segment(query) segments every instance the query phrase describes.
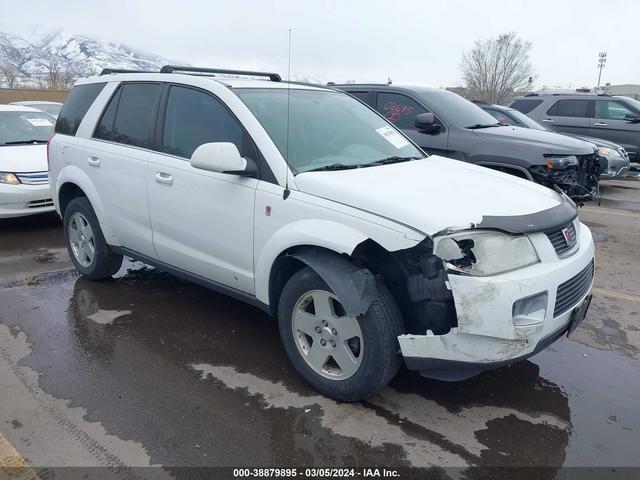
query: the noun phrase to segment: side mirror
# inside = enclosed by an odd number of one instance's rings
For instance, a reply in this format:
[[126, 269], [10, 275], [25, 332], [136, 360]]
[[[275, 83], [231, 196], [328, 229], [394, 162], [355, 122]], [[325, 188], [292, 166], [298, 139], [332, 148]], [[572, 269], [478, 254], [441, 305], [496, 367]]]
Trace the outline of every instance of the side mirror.
[[193, 152], [190, 162], [192, 167], [203, 170], [220, 173], [234, 174], [242, 176], [255, 176], [257, 169], [254, 160], [242, 158], [237, 148], [233, 143], [227, 142], [216, 142], [201, 145]]
[[635, 114], [626, 114], [624, 118], [624, 120], [625, 120], [632, 123], [640, 123], [640, 116]]
[[429, 112], [427, 113], [423, 113], [416, 115], [415, 126], [419, 131], [429, 132], [433, 132], [439, 130], [439, 125], [435, 123], [435, 119], [433, 113]]

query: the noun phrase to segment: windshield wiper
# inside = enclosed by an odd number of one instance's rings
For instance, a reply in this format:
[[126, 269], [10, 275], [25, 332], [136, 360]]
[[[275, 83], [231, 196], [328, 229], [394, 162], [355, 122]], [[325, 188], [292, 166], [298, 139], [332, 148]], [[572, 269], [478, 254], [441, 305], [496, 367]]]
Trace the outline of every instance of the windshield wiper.
[[367, 165], [383, 165], [408, 161], [420, 159], [423, 157], [410, 156], [410, 157], [395, 156], [391, 156], [386, 158], [375, 161]]
[[504, 126], [500, 123], [495, 123], [493, 124], [477, 124], [470, 126], [465, 127], [465, 128], [470, 129], [476, 129], [489, 128], [493, 127]]
[[325, 171], [344, 170], [349, 169], [360, 168], [367, 165], [365, 164], [358, 164], [348, 165], [340, 163], [335, 163], [327, 165], [307, 170], [301, 173], [316, 171]]
[[29, 139], [31, 140], [24, 140], [5, 142], [2, 144], [6, 145], [13, 145], [26, 144], [47, 143], [47, 140], [33, 139]]

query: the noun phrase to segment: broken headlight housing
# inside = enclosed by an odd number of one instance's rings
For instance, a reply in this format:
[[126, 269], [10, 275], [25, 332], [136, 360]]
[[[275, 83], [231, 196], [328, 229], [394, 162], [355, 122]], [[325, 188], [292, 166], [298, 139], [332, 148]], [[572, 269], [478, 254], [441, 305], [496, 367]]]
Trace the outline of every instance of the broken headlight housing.
[[499, 274], [522, 268], [539, 262], [538, 256], [528, 237], [524, 235], [509, 235], [494, 231], [466, 231], [445, 236], [439, 239], [434, 246], [434, 254], [443, 260], [447, 269], [457, 273], [479, 276], [486, 276]]
[[551, 156], [545, 156], [546, 166], [550, 169], [564, 169], [570, 167], [576, 167], [577, 169], [579, 163], [577, 157], [573, 155], [563, 156]]

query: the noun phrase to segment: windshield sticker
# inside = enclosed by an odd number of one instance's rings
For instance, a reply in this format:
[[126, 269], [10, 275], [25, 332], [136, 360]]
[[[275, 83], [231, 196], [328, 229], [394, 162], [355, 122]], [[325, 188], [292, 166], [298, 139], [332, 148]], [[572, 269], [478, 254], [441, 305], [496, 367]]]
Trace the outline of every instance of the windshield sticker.
[[48, 119], [44, 118], [27, 118], [26, 120], [34, 126], [37, 127], [46, 127], [53, 126], [53, 125]]
[[384, 138], [390, 143], [398, 149], [400, 149], [410, 144], [405, 138], [394, 129], [390, 126], [383, 126], [375, 131]]

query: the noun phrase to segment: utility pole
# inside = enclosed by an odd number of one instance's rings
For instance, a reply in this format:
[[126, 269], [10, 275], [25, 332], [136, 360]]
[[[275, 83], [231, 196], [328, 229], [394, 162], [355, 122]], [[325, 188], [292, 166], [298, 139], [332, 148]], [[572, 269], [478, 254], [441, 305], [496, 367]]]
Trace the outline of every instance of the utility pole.
[[598, 77], [597, 88], [601, 87], [600, 86], [602, 69], [604, 68], [606, 62], [607, 56], [607, 52], [601, 52], [599, 53], [598, 66], [599, 72]]

